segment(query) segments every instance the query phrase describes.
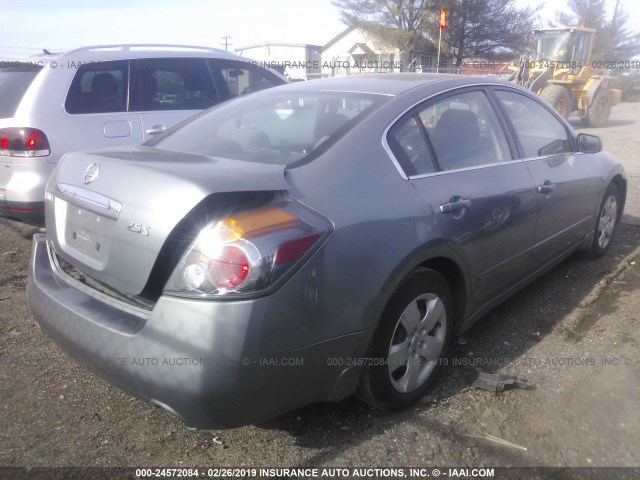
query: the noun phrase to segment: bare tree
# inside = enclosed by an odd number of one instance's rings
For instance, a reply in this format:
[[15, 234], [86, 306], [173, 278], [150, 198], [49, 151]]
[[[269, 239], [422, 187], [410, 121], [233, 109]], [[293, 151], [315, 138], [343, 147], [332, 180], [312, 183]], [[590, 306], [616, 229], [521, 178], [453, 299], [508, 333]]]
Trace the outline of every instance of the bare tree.
[[461, 64], [464, 58], [475, 57], [497, 60], [514, 58], [519, 56], [531, 46], [533, 42], [532, 30], [537, 10], [532, 8], [521, 9], [516, 6], [514, 0], [444, 0], [442, 4], [448, 11], [448, 24], [443, 34], [443, 39], [451, 53], [455, 57], [457, 66]]
[[616, 1], [614, 12], [610, 20], [607, 16], [607, 5], [606, 0], [568, 0], [568, 6], [572, 13], [557, 12], [555, 26], [583, 26], [596, 29], [592, 58], [596, 60], [605, 60], [612, 61], [627, 60], [636, 55], [640, 49], [640, 33], [631, 31], [627, 26], [629, 17], [622, 6], [620, 0]]
[[481, 57], [491, 59], [504, 59], [516, 57], [529, 45], [533, 43], [531, 32], [537, 9], [528, 8], [520, 9], [515, 6], [515, 0], [441, 0], [437, 2], [430, 0], [334, 0], [333, 4], [340, 8], [343, 20], [348, 25], [361, 28], [384, 41], [391, 43], [402, 51], [401, 59], [406, 66], [410, 60], [411, 52], [417, 49], [433, 48], [437, 44], [439, 24], [439, 10], [444, 7], [447, 11], [447, 26], [443, 33], [443, 54], [455, 56], [457, 66], [461, 65], [464, 58], [473, 57]]
[[381, 40], [394, 46], [401, 51], [401, 62], [406, 66], [410, 64], [411, 54], [423, 41], [429, 22], [433, 22], [434, 14], [433, 0], [334, 0], [333, 4], [340, 9], [343, 20], [347, 25], [360, 28]]

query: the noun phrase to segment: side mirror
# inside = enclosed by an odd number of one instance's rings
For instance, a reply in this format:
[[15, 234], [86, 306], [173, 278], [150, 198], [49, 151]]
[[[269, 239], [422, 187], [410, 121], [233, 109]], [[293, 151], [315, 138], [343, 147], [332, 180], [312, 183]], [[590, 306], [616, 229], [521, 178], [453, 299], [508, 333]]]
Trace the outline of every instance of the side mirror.
[[599, 153], [602, 149], [602, 144], [601, 140], [598, 136], [581, 133], [577, 137], [577, 141], [578, 151], [584, 153]]

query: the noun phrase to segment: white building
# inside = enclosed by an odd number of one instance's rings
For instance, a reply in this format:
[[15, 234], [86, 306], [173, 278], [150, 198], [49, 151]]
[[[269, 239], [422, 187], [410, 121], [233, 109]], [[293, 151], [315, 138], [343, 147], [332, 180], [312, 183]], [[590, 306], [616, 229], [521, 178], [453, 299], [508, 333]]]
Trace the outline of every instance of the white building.
[[305, 80], [319, 77], [321, 72], [321, 55], [322, 47], [317, 45], [300, 44], [290, 43], [270, 43], [255, 44], [235, 49], [236, 54], [255, 60], [260, 64], [266, 66], [276, 69], [291, 79], [296, 79]]
[[[322, 49], [322, 76], [331, 76], [370, 73], [390, 73], [403, 71], [424, 72], [436, 71], [437, 51], [424, 51], [416, 50], [411, 52], [409, 65], [403, 65], [401, 61], [401, 50], [381, 41], [374, 36], [359, 28], [350, 27], [328, 42]], [[451, 58], [441, 55], [439, 71], [447, 71], [452, 65]]]
[[381, 72], [389, 73], [400, 71], [401, 67], [400, 60], [400, 51], [396, 48], [383, 44], [377, 39], [361, 29], [351, 27], [342, 32], [327, 43], [322, 49], [322, 75], [326, 77], [355, 74]]
[[[349, 27], [323, 46], [304, 44], [280, 43], [267, 43], [250, 45], [235, 49], [237, 54], [254, 60], [260, 64], [280, 71], [291, 79], [307, 80], [316, 78], [369, 73], [391, 73], [403, 71], [431, 72], [436, 70], [437, 51], [412, 51], [410, 56], [411, 60], [409, 65], [402, 65], [400, 50], [381, 41], [372, 35], [359, 28]], [[441, 55], [439, 71], [443, 72], [448, 70], [452, 64], [451, 58]]]

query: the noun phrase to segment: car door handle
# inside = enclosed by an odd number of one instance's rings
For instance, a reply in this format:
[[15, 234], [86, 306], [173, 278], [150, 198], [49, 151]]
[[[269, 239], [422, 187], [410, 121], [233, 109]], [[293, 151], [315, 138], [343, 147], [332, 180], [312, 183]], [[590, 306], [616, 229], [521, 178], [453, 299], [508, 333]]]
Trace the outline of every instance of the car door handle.
[[467, 208], [471, 206], [471, 199], [467, 199], [459, 197], [454, 197], [448, 202], [440, 205], [440, 213], [449, 213], [461, 210]]
[[543, 185], [539, 186], [538, 187], [538, 192], [544, 194], [549, 194], [555, 190], [556, 186], [556, 185], [551, 183], [550, 181], [546, 180]]
[[146, 134], [152, 135], [156, 135], [163, 132], [167, 130], [167, 127], [163, 125], [156, 125], [151, 128], [145, 131]]

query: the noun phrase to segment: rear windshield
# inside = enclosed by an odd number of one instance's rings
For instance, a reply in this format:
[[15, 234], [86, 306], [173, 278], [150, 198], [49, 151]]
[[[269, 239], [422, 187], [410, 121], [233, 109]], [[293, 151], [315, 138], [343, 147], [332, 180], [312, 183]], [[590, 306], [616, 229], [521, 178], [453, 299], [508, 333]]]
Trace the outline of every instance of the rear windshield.
[[18, 62], [0, 62], [0, 118], [8, 118], [13, 117], [24, 94], [35, 77], [42, 67], [33, 64]]
[[288, 165], [307, 157], [320, 149], [326, 148], [338, 138], [343, 135], [389, 97], [371, 94], [336, 92], [300, 92], [283, 87], [269, 90], [241, 97], [204, 112], [176, 129], [145, 144], [157, 148], [194, 154], [223, 157], [260, 163]]

